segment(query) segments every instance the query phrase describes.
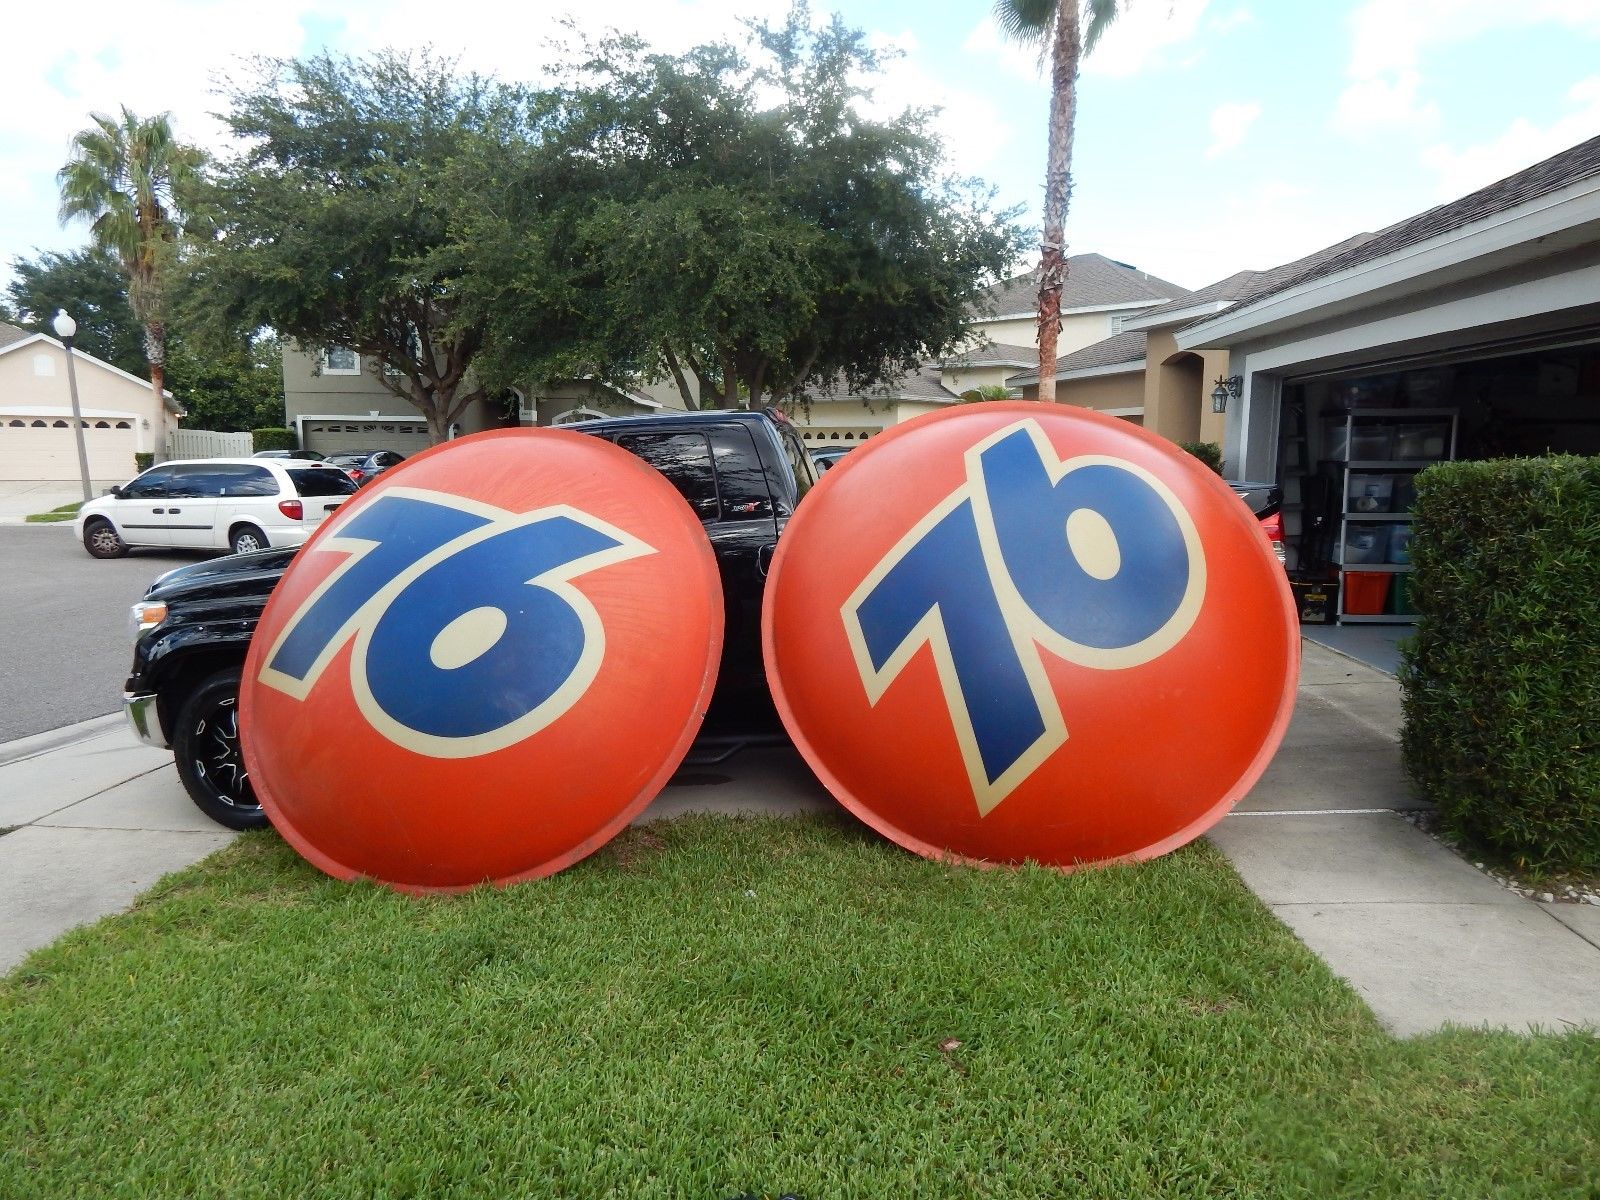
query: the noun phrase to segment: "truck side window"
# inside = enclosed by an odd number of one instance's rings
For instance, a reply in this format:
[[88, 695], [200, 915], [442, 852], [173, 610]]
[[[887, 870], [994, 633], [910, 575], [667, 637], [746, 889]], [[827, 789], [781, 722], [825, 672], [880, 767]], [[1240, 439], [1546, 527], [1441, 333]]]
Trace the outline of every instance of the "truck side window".
[[678, 490], [701, 520], [716, 520], [721, 512], [709, 444], [701, 433], [671, 433], [667, 434], [625, 434], [619, 437], [617, 444], [663, 474]]
[[815, 469], [809, 455], [804, 449], [792, 427], [783, 426], [778, 430], [795, 480], [797, 502], [804, 497], [817, 480]]
[[754, 441], [747, 428], [735, 427], [713, 428], [709, 435], [713, 453], [724, 519], [729, 521], [760, 520], [770, 521], [775, 511], [766, 471], [759, 457]]

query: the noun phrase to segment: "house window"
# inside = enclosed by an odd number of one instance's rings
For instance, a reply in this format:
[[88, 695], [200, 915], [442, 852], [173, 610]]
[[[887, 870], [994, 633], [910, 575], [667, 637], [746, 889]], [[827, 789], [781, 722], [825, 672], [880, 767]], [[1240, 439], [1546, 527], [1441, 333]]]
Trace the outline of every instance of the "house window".
[[1111, 317], [1110, 328], [1110, 332], [1113, 336], [1118, 335], [1123, 332], [1123, 326], [1124, 322], [1127, 318], [1127, 314], [1116, 314]]
[[331, 375], [360, 375], [360, 357], [353, 349], [339, 346], [329, 346], [323, 352], [323, 373]]

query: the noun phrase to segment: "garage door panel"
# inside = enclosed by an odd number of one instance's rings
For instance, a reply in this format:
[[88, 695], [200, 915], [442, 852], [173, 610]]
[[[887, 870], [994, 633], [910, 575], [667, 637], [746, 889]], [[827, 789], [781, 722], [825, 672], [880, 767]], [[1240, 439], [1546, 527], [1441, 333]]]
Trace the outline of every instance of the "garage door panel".
[[303, 423], [305, 447], [326, 455], [345, 451], [368, 450], [393, 450], [408, 456], [428, 448], [430, 444], [425, 421], [378, 419], [308, 420]]
[[[0, 479], [26, 481], [77, 481], [80, 475], [75, 438], [69, 424], [17, 427], [0, 421]], [[124, 481], [135, 474], [135, 432], [129, 423], [123, 429], [109, 423], [104, 429], [91, 426], [83, 431], [91, 479]]]

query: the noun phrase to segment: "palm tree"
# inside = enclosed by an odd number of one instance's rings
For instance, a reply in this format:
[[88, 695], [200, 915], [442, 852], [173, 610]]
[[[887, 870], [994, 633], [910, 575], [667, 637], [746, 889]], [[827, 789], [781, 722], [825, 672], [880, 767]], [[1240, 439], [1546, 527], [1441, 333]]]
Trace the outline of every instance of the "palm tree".
[[1066, 276], [1064, 226], [1071, 188], [1070, 174], [1078, 72], [1081, 56], [1091, 51], [1119, 13], [1119, 0], [997, 0], [993, 12], [1003, 35], [1050, 56], [1052, 85], [1038, 310], [1039, 400], [1051, 403], [1055, 397], [1055, 365], [1062, 290]]
[[70, 159], [57, 175], [61, 193], [60, 218], [63, 224], [79, 216], [90, 220], [93, 243], [114, 253], [127, 277], [129, 305], [143, 328], [151, 384], [159, 399], [163, 390], [165, 358], [164, 278], [177, 237], [179, 201], [197, 180], [201, 157], [198, 151], [175, 140], [167, 112], [143, 121], [123, 105], [120, 121], [99, 113], [91, 114], [94, 125], [74, 135]]

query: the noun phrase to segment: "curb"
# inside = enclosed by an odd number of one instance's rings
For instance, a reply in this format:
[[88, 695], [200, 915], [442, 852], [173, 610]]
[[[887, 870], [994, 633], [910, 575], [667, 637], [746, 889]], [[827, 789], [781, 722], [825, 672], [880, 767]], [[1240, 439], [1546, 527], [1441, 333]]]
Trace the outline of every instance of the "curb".
[[121, 726], [125, 719], [120, 711], [0, 744], [0, 766], [4, 766], [100, 736]]

